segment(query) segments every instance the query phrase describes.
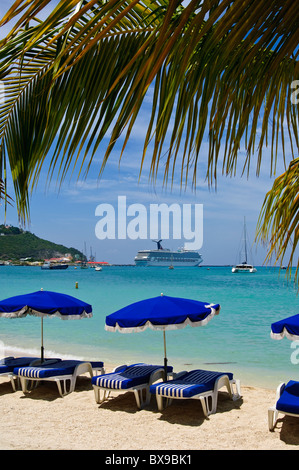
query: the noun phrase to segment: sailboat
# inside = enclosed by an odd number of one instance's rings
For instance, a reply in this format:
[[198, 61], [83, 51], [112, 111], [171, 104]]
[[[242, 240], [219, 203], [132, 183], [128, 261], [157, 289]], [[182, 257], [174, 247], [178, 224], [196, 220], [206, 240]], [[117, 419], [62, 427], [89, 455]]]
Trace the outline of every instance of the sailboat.
[[244, 260], [242, 263], [235, 265], [232, 269], [232, 273], [237, 273], [241, 272], [246, 273], [254, 273], [258, 270], [251, 264], [248, 264], [247, 259], [247, 238], [246, 225], [245, 216], [244, 219], [243, 237], [244, 249]]
[[80, 267], [82, 269], [87, 269], [88, 267], [86, 259], [87, 259], [86, 256], [86, 244], [84, 241], [84, 258], [85, 258], [84, 260], [82, 256]]
[[173, 262], [173, 254], [171, 257], [171, 263], [169, 267], [169, 269], [174, 269]]

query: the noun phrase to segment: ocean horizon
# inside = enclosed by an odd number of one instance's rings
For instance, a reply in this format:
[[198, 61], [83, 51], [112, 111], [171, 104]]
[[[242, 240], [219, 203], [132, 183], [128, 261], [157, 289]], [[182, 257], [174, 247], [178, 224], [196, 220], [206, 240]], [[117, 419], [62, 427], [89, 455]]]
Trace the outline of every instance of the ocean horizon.
[[[63, 321], [57, 318], [44, 319], [44, 339], [45, 355], [55, 357], [100, 360], [107, 364], [120, 364], [140, 362], [149, 362], [163, 364], [163, 332], [149, 330], [139, 333], [125, 334], [108, 332], [104, 329], [106, 316], [131, 303], [161, 294], [198, 300], [209, 303], [220, 303], [221, 309], [220, 314], [216, 316], [204, 327], [190, 327], [166, 332], [168, 364], [173, 366], [175, 371], [199, 368], [232, 372], [245, 385], [275, 388], [279, 382], [291, 379], [298, 379], [299, 369], [296, 353], [299, 346], [285, 339], [277, 341], [270, 338], [271, 323], [298, 313], [299, 299], [297, 286], [285, 276], [285, 271], [271, 267], [257, 267], [257, 273], [232, 273], [230, 266], [202, 265], [198, 267], [169, 269], [160, 267], [137, 267], [129, 265], [104, 266], [101, 272], [91, 268], [82, 269], [71, 266], [65, 270], [43, 270], [39, 267], [27, 266], [0, 266], [1, 299], [42, 289], [60, 292], [77, 297], [91, 304], [93, 308], [93, 318], [76, 321]], [[40, 319], [31, 315], [21, 319], [0, 318], [0, 342], [4, 355], [40, 355]]]

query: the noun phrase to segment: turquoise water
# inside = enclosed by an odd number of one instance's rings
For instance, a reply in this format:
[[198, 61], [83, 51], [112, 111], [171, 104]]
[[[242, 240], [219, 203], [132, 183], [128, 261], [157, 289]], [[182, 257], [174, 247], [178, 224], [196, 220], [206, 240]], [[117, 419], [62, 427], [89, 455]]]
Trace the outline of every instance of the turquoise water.
[[[166, 332], [168, 361], [177, 371], [195, 368], [208, 368], [212, 370], [232, 371], [244, 384], [275, 388], [282, 379], [299, 378], [299, 366], [291, 361], [297, 351], [290, 346], [294, 344], [287, 340], [275, 341], [270, 338], [270, 326], [272, 322], [299, 313], [299, 299], [296, 286], [285, 279], [285, 273], [273, 268], [259, 268], [256, 274], [232, 274], [230, 267], [177, 268], [171, 271], [167, 268], [121, 267], [116, 266], [106, 267], [100, 272], [90, 269], [77, 269], [70, 267], [64, 271], [48, 271], [35, 267], [23, 267], [5, 266], [0, 268], [0, 299], [42, 289], [61, 292], [72, 295], [92, 304], [94, 317], [77, 321], [63, 321], [57, 318], [44, 319], [44, 346], [48, 355], [102, 360], [108, 364], [119, 364], [146, 361], [163, 363], [163, 332], [148, 330], [141, 333], [126, 334], [105, 332], [105, 316], [130, 303], [162, 294], [195, 299], [210, 303], [221, 303], [221, 314], [215, 317], [205, 327], [191, 328]], [[21, 319], [0, 319], [0, 342], [8, 355], [13, 349], [20, 353], [39, 354], [40, 342], [40, 318], [28, 317]]]

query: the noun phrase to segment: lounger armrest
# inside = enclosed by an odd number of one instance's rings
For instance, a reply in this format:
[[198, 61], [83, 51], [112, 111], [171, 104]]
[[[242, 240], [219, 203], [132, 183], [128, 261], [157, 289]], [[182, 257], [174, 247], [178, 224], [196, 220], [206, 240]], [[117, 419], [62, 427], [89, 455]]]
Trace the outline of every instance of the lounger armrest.
[[164, 369], [162, 366], [161, 368], [156, 370], [151, 373], [149, 380], [149, 386], [151, 385], [158, 380], [164, 378]]
[[278, 401], [281, 396], [283, 389], [285, 385], [285, 382], [281, 382], [278, 386], [276, 392], [276, 402]]
[[233, 396], [233, 393], [230, 384], [229, 378], [227, 374], [223, 374], [216, 379], [214, 386], [214, 391], [217, 392], [224, 386], [226, 386], [232, 400]]
[[180, 378], [182, 376], [188, 372], [186, 371], [181, 371], [178, 373], [174, 373], [173, 371], [173, 378], [176, 379]]
[[[157, 370], [152, 373], [149, 381], [149, 385], [151, 385], [155, 382], [160, 379], [163, 379], [164, 381], [164, 369], [162, 366], [161, 368]], [[175, 379], [186, 373], [186, 371], [182, 371], [177, 374], [176, 374], [172, 372], [169, 374], [172, 375], [172, 378]]]
[[36, 366], [41, 365], [41, 361], [40, 359], [36, 359], [34, 360], [28, 364], [30, 365], [28, 366]]
[[271, 407], [268, 410], [268, 426], [270, 431], [274, 431], [278, 416], [277, 403], [282, 394], [285, 384], [286, 383], [282, 382], [278, 385], [276, 392], [276, 397], [275, 404]]
[[121, 372], [127, 369], [128, 366], [126, 365], [121, 365], [116, 367], [115, 367], [112, 372], [114, 373], [115, 372]]
[[87, 362], [82, 362], [77, 365], [74, 371], [74, 372], [73, 376], [76, 377], [87, 372], [89, 373], [92, 378], [93, 376], [93, 372], [92, 368], [91, 363]]
[[40, 357], [39, 359], [35, 359], [31, 362], [30, 362], [29, 366], [38, 366], [43, 364], [44, 365], [48, 365], [55, 364], [61, 360], [59, 359], [45, 359], [42, 363]]
[[6, 361], [16, 359], [12, 356], [7, 356], [9, 357], [6, 357], [0, 360], [0, 365], [6, 365]]

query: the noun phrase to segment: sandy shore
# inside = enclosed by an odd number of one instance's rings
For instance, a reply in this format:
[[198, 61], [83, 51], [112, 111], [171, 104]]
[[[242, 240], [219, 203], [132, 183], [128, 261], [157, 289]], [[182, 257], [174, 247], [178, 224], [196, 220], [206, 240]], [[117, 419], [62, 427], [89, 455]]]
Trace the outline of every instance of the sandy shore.
[[[44, 382], [26, 396], [21, 391], [13, 392], [9, 381], [5, 378], [0, 378], [0, 450], [171, 450], [294, 450], [299, 448], [299, 419], [282, 416], [274, 432], [268, 432], [267, 409], [275, 403], [275, 391], [241, 385], [242, 398], [234, 402], [229, 399], [226, 391], [220, 392], [217, 413], [204, 420], [200, 402], [193, 400], [177, 400], [162, 412], [158, 411], [154, 396], [146, 409], [138, 410], [133, 393], [113, 393], [108, 402], [98, 405], [95, 401], [94, 394], [89, 377], [83, 376], [77, 379], [76, 391], [62, 398], [58, 395], [56, 383]], [[107, 366], [107, 372], [112, 371]]]

